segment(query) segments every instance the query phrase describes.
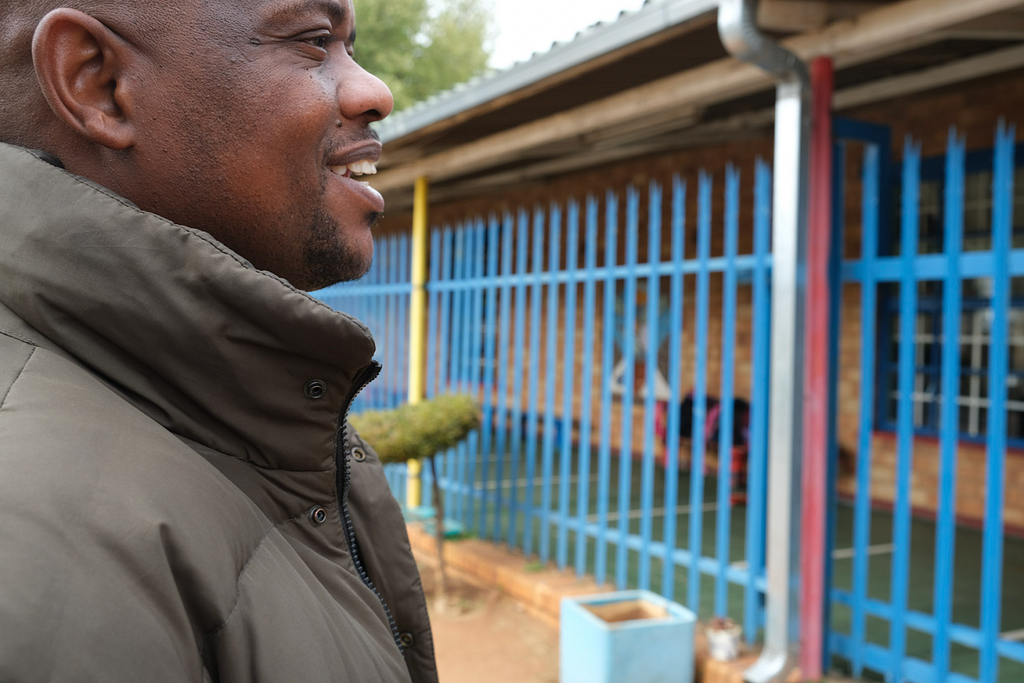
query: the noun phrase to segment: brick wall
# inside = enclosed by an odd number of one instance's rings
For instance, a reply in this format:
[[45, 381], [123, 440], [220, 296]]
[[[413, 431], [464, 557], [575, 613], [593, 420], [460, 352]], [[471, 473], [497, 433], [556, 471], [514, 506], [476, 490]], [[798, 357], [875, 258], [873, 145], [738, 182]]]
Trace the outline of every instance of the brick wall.
[[[582, 201], [589, 192], [601, 198], [609, 188], [621, 194], [630, 182], [642, 188], [652, 179], [666, 187], [666, 217], [672, 177], [676, 173], [688, 183], [686, 254], [696, 253], [696, 192], [698, 171], [703, 168], [715, 176], [712, 255], [722, 253], [723, 180], [726, 163], [733, 162], [741, 172], [740, 253], [751, 252], [754, 161], [759, 157], [771, 162], [772, 140], [767, 134], [727, 144], [661, 154], [558, 177], [501, 194], [431, 206], [431, 225], [455, 224], [470, 217], [566, 202], [570, 197]], [[923, 157], [943, 155], [949, 126], [954, 125], [966, 136], [968, 149], [991, 148], [996, 123], [1002, 115], [1010, 119], [1024, 109], [1024, 70], [841, 113], [847, 117], [889, 125], [893, 133], [893, 159], [901, 158], [905, 134], [909, 133], [922, 143]], [[843, 293], [838, 430], [842, 449], [856, 454], [860, 401], [860, 288], [848, 285]], [[985, 448], [964, 442], [958, 451], [957, 515], [976, 523], [983, 518]], [[911, 503], [925, 515], [936, 509], [938, 449], [935, 439], [918, 438], [914, 445]], [[893, 501], [895, 473], [895, 438], [881, 431], [873, 437], [871, 496], [881, 505]], [[736, 395], [750, 396], [751, 310], [749, 287], [740, 287], [737, 312]], [[853, 259], [860, 253], [860, 162], [856, 149], [851, 149], [848, 161], [845, 256]], [[717, 395], [720, 377], [722, 288], [720, 275], [711, 278], [708, 360], [708, 392]], [[695, 279], [687, 276], [683, 347], [683, 386], [686, 391], [693, 383]], [[1012, 450], [1005, 459], [1008, 488], [1024, 484], [1024, 454]], [[1024, 497], [1009, 495], [1006, 504], [1006, 523], [1024, 530]], [[594, 387], [600, 386], [601, 290], [599, 286], [595, 336]], [[576, 341], [577, 384], [582, 374], [582, 288], [577, 299]], [[410, 215], [389, 216], [380, 227], [383, 232], [409, 229]], [[843, 495], [853, 495], [855, 485], [848, 462], [838, 488]], [[642, 439], [642, 403], [632, 410], [637, 449]], [[617, 402], [613, 419], [613, 445], [617, 450], [623, 412]], [[646, 261], [646, 230], [641, 226], [640, 262]], [[599, 423], [597, 396], [593, 401], [595, 438]], [[669, 240], [663, 231], [662, 257], [669, 258]], [[540, 363], [547, 364], [543, 328]], [[624, 243], [620, 227], [619, 262], [623, 261]], [[1017, 139], [1024, 139], [1024, 123], [1021, 119]], [[646, 210], [641, 211], [640, 226], [646, 225]], [[578, 262], [582, 262], [584, 245], [580, 242]], [[599, 249], [603, 251], [603, 215]], [[646, 195], [641, 195], [641, 207], [646, 207]], [[564, 349], [564, 338], [560, 335], [559, 349]], [[544, 387], [538, 392], [543, 406]], [[558, 414], [562, 404], [559, 389]], [[561, 363], [562, 351], [554, 362]]]

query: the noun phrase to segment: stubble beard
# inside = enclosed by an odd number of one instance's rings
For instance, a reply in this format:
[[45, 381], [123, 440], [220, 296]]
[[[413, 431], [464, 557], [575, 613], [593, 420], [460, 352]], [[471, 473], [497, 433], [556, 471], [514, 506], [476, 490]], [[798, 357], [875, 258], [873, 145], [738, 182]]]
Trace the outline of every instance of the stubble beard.
[[[308, 222], [309, 228], [303, 250], [303, 258], [307, 282], [310, 290], [323, 288], [337, 283], [357, 280], [368, 272], [372, 262], [372, 257], [366, 258], [355, 245], [347, 244], [344, 237], [347, 233], [343, 230], [338, 221], [331, 216], [323, 206], [318, 206]], [[368, 212], [364, 217], [367, 229], [372, 228], [380, 217], [377, 212]]]

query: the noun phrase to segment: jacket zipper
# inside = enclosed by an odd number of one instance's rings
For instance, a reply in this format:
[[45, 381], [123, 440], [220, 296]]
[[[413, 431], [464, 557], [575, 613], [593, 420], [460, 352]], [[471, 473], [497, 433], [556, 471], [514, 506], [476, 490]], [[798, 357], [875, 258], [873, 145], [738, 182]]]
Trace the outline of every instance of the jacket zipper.
[[339, 504], [343, 525], [343, 531], [353, 563], [363, 583], [372, 590], [381, 603], [388, 621], [394, 641], [400, 652], [404, 657], [404, 648], [401, 643], [399, 632], [393, 616], [383, 597], [366, 572], [356, 541], [354, 527], [348, 508], [347, 502], [350, 486], [350, 467], [348, 435], [345, 426], [350, 408], [355, 399], [362, 390], [380, 374], [381, 366], [378, 362], [373, 361], [358, 373], [351, 392], [342, 408], [339, 418], [336, 440], [335, 460], [341, 459], [341, 467], [336, 468], [338, 472], [340, 497]]

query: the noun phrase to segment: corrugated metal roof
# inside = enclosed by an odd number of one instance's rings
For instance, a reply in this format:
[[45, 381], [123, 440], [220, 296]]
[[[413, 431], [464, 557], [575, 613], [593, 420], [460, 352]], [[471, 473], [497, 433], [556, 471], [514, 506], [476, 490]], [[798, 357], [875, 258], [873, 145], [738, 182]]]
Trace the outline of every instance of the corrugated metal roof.
[[502, 96], [511, 93], [645, 38], [714, 10], [718, 7], [718, 0], [648, 0], [636, 11], [623, 11], [614, 22], [599, 22], [580, 32], [572, 40], [553, 43], [548, 51], [534, 54], [529, 60], [518, 62], [503, 70], [489, 73], [434, 96], [374, 125], [383, 142], [390, 142]]

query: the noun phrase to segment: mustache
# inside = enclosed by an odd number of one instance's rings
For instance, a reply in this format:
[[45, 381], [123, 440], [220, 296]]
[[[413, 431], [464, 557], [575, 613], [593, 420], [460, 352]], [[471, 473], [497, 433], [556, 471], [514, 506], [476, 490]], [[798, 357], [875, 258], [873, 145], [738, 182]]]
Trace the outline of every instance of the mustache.
[[359, 132], [329, 142], [325, 151], [325, 156], [329, 157], [340, 150], [362, 143], [369, 142], [380, 142], [380, 137], [376, 130], [366, 127]]

